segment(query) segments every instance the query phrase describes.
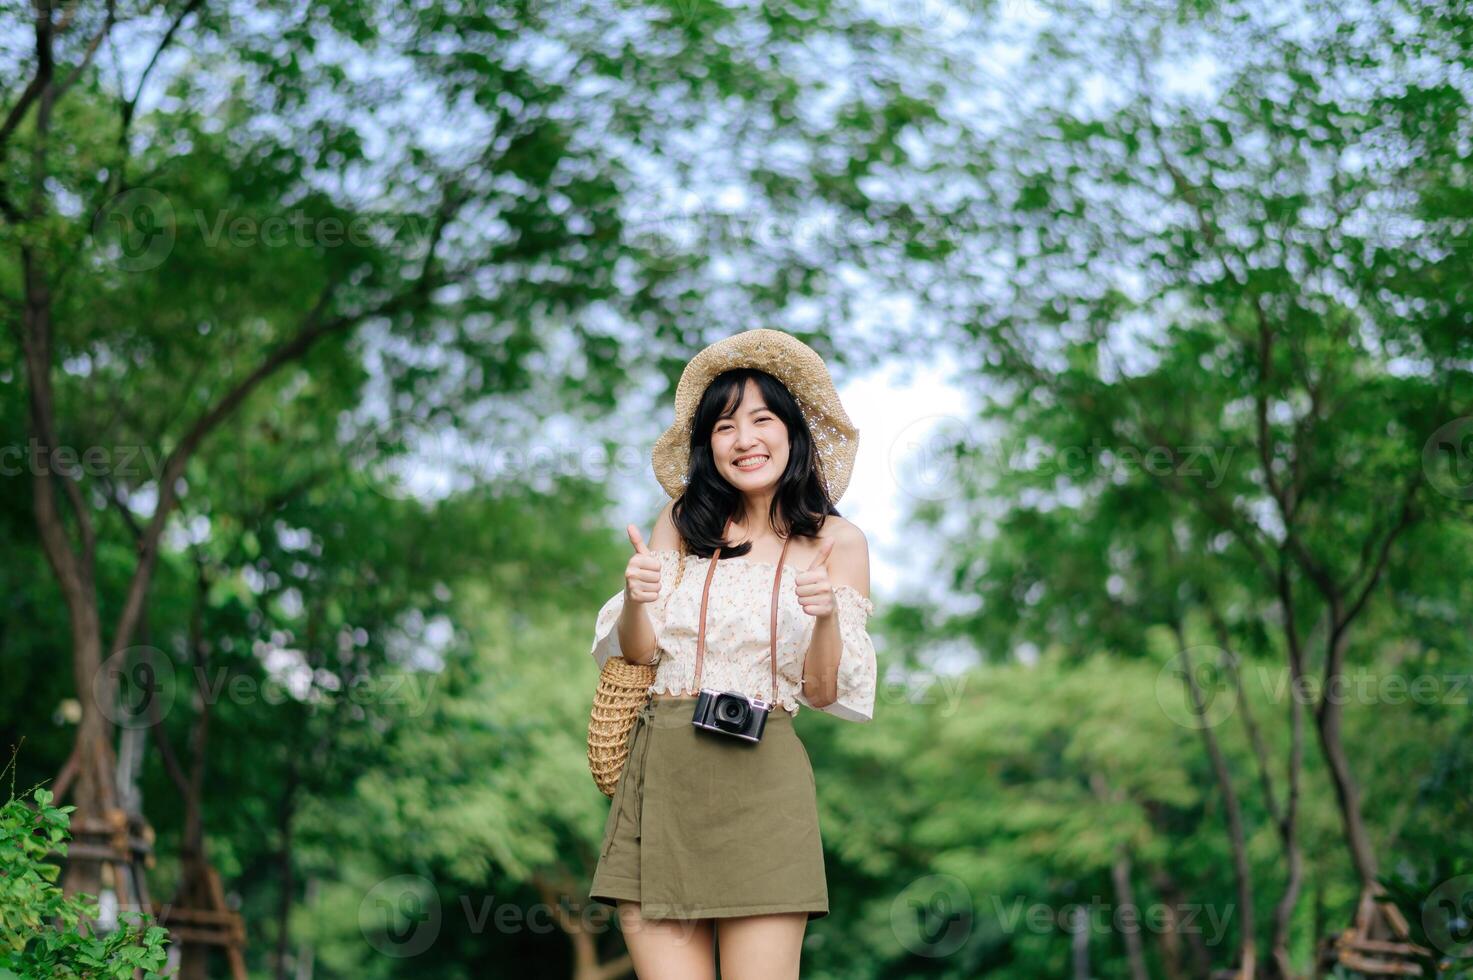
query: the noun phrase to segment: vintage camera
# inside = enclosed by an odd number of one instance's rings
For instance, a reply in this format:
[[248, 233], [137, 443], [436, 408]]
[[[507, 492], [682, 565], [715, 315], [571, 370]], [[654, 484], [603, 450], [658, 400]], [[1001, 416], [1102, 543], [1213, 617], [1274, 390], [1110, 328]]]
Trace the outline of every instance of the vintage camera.
[[721, 692], [702, 688], [699, 693], [693, 714], [692, 723], [696, 727], [731, 736], [751, 742], [760, 741], [771, 707], [767, 701], [736, 692]]

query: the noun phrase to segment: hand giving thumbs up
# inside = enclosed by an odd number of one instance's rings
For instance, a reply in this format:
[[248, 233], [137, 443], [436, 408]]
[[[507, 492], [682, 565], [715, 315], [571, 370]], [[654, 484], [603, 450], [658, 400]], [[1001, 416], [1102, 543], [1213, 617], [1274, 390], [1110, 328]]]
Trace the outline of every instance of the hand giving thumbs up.
[[628, 600], [641, 603], [650, 603], [659, 597], [661, 582], [661, 564], [658, 558], [654, 557], [645, 545], [638, 527], [630, 523], [627, 527], [628, 536], [635, 552], [631, 557], [626, 567], [626, 584], [625, 595]]
[[804, 612], [815, 617], [825, 617], [835, 614], [834, 594], [826, 563], [830, 556], [834, 543], [831, 537], [821, 541], [819, 551], [806, 570], [797, 573], [795, 580], [796, 593]]

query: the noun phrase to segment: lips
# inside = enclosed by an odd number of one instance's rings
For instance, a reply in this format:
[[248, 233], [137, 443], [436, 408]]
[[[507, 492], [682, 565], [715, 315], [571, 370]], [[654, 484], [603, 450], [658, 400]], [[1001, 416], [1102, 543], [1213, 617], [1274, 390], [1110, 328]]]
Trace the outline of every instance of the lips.
[[[766, 454], [751, 454], [734, 461], [733, 465], [738, 469], [746, 471], [758, 469], [765, 465], [769, 458]], [[745, 462], [751, 465], [741, 465]]]

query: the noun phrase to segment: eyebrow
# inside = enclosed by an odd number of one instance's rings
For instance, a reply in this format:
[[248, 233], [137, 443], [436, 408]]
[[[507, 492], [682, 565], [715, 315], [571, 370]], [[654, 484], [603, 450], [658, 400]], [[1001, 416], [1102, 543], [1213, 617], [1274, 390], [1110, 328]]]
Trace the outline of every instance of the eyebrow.
[[[759, 406], [748, 411], [749, 415], [764, 411], [772, 411], [766, 406]], [[736, 413], [724, 414], [718, 417], [718, 420], [730, 418]]]

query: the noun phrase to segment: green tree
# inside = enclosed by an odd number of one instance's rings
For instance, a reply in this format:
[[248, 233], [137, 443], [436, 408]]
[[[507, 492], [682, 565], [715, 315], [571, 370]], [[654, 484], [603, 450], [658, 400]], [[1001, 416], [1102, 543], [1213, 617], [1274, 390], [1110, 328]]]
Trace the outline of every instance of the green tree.
[[[783, 317], [798, 298], [824, 295], [831, 270], [866, 254], [840, 236], [803, 249], [764, 239], [732, 213], [784, 229], [815, 214], [866, 214], [872, 203], [862, 188], [874, 172], [904, 163], [903, 138], [934, 116], [898, 33], [839, 9], [820, 20], [773, 7], [743, 13], [717, 6], [584, 4], [474, 11], [459, 5], [275, 4], [215, 8], [192, 1], [162, 6], [48, 2], [3, 12], [6, 110], [0, 128], [0, 294], [3, 298], [7, 397], [26, 406], [8, 444], [26, 449], [15, 492], [29, 494], [33, 529], [66, 611], [73, 681], [83, 713], [69, 764], [80, 814], [89, 815], [107, 798], [110, 683], [102, 666], [136, 643], [156, 570], [187, 499], [211, 492], [223, 431], [248, 406], [288, 405], [316, 383], [319, 411], [364, 403], [392, 439], [438, 411], [434, 425], [467, 425], [475, 405], [519, 395], [553, 404], [607, 405], [629, 372], [620, 348], [631, 335], [662, 369], [716, 318]], [[343, 432], [323, 414], [292, 415], [315, 429], [285, 437], [334, 452]], [[656, 207], [696, 182], [701, 205], [692, 236], [687, 212]], [[68, 889], [95, 886], [87, 861], [71, 863]], [[814, 51], [838, 52], [846, 72], [827, 76]], [[729, 215], [707, 213], [720, 194], [745, 197]], [[843, 298], [818, 303], [829, 317], [842, 311]], [[760, 151], [777, 144], [794, 151], [780, 160]], [[726, 271], [733, 258], [745, 269], [739, 284]]]
[[[1448, 4], [1336, 7], [1309, 1], [1291, 9], [1246, 2], [1136, 10], [1114, 19], [1069, 6], [1044, 24], [1018, 76], [1047, 83], [1013, 90], [1016, 110], [982, 135], [971, 253], [990, 260], [969, 274], [982, 298], [960, 332], [983, 349], [976, 377], [994, 395], [982, 419], [988, 434], [942, 447], [961, 463], [958, 481], [917, 510], [924, 524], [997, 528], [953, 547], [955, 582], [982, 601], [949, 628], [973, 636], [990, 656], [1008, 657], [1020, 640], [1087, 653], [1104, 645], [1130, 650], [1129, 638], [1153, 623], [1174, 626], [1182, 648], [1215, 643], [1230, 685], [1235, 650], [1272, 651], [1315, 697], [1286, 699], [1290, 729], [1282, 784], [1261, 750], [1254, 767], [1284, 855], [1285, 880], [1272, 914], [1271, 967], [1287, 976], [1290, 925], [1302, 886], [1302, 726], [1310, 721], [1340, 809], [1344, 843], [1360, 888], [1378, 892], [1382, 863], [1367, 819], [1393, 805], [1363, 794], [1367, 772], [1347, 750], [1345, 683], [1369, 666], [1402, 607], [1451, 602], [1464, 590], [1448, 541], [1465, 541], [1466, 473], [1443, 468], [1468, 431], [1470, 343], [1468, 203], [1459, 178], [1467, 94], [1445, 79], [1468, 61], [1466, 13]], [[1232, 833], [1243, 908], [1253, 908], [1244, 829]], [[1245, 934], [1239, 969], [1252, 970], [1256, 944]], [[1467, 662], [1467, 643], [1455, 640], [1457, 663]], [[1430, 553], [1453, 562], [1434, 571]]]

